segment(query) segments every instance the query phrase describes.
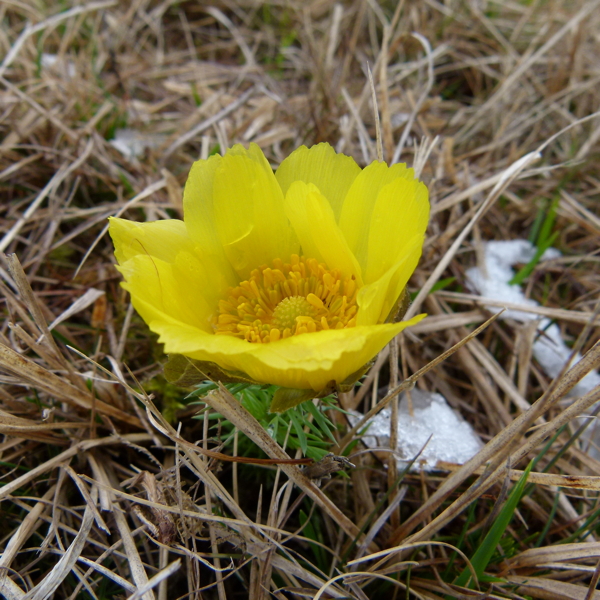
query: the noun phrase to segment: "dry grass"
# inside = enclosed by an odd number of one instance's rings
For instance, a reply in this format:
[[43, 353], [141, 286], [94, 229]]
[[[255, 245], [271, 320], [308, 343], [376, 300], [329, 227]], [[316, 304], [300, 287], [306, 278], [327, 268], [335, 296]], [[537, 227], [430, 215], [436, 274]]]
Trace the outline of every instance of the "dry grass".
[[[600, 1], [506, 2], [333, 0], [288, 1], [216, 0], [213, 4], [167, 1], [59, 3], [8, 0], [0, 6], [0, 193], [0, 273], [2, 324], [0, 330], [1, 527], [0, 591], [7, 599], [36, 598], [409, 598], [476, 597], [479, 592], [453, 585], [507, 500], [508, 491], [531, 459], [538, 458], [523, 497], [479, 585], [487, 597], [584, 599], [600, 597], [595, 590], [600, 572], [599, 511], [600, 463], [589, 456], [578, 437], [582, 415], [600, 399], [599, 389], [565, 404], [564, 398], [577, 379], [600, 364], [597, 310], [600, 270], [598, 266], [600, 117], [592, 116], [600, 107]], [[372, 397], [384, 398], [391, 380], [442, 393], [489, 443], [471, 462], [434, 473], [404, 476], [401, 487], [385, 497], [394, 472], [369, 453], [358, 456], [349, 479], [338, 475], [320, 489], [295, 466], [264, 467], [216, 462], [192, 444], [218, 441], [220, 431], [182, 405], [185, 394], [162, 380], [163, 354], [120, 288], [105, 225], [109, 214], [144, 220], [181, 216], [181, 189], [192, 161], [237, 142], [257, 142], [275, 166], [297, 145], [328, 141], [364, 165], [377, 157], [376, 131], [367, 63], [374, 76], [384, 158], [413, 162], [430, 188], [433, 212], [424, 254], [409, 289], [419, 292], [411, 311], [425, 310], [432, 316], [403, 337], [391, 369], [384, 351], [363, 386], [340, 400], [368, 412]], [[515, 322], [495, 319], [473, 340], [431, 365], [490, 316], [465, 290], [465, 270], [476, 263], [480, 240], [525, 238], [554, 201], [556, 205], [555, 243], [565, 258], [538, 265], [525, 281], [528, 294], [587, 358], [552, 383], [531, 357], [532, 328]], [[212, 392], [206, 401], [272, 459], [288, 455], [226, 390]], [[110, 144], [117, 128], [134, 128], [148, 145], [139, 157], [125, 157]], [[338, 451], [352, 441], [355, 432], [339, 427]], [[455, 278], [443, 290], [431, 287], [449, 277]]]

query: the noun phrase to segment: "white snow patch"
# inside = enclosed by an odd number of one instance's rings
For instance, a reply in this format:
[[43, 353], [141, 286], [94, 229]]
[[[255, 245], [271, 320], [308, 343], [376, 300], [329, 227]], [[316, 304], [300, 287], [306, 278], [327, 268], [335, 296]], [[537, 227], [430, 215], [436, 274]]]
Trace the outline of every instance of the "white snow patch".
[[150, 135], [131, 129], [116, 129], [114, 138], [108, 142], [126, 158], [130, 160], [135, 159], [143, 155], [146, 149], [158, 147], [162, 142], [162, 138]]
[[[507, 241], [491, 241], [484, 243], [484, 270], [477, 267], [467, 270], [467, 283], [472, 291], [486, 298], [529, 306], [540, 306], [537, 302], [525, 297], [520, 286], [508, 284], [514, 274], [512, 266], [518, 263], [527, 263], [535, 256], [536, 249], [529, 241], [519, 239]], [[502, 318], [510, 318], [522, 322], [539, 320], [538, 331], [533, 347], [533, 355], [548, 376], [553, 378], [559, 375], [571, 353], [570, 349], [563, 340], [558, 325], [537, 315], [516, 310], [506, 310]], [[569, 396], [580, 396], [584, 395], [600, 384], [600, 375], [596, 372], [589, 372], [571, 391]], [[550, 248], [542, 255], [541, 260], [549, 260], [562, 256], [558, 250]], [[499, 312], [501, 308], [488, 306], [487, 309], [492, 312]], [[582, 358], [578, 353], [574, 359], [573, 365]]]
[[41, 60], [41, 65], [42, 69], [52, 70], [58, 73], [65, 73], [70, 78], [74, 78], [76, 75], [76, 68], [74, 62], [70, 60], [65, 61], [54, 54], [42, 53]]
[[399, 127], [407, 122], [410, 118], [412, 114], [405, 112], [400, 112], [392, 115], [391, 118], [391, 122], [393, 127]]
[[[400, 468], [404, 468], [408, 462], [418, 456], [412, 467], [413, 470], [423, 469], [427, 471], [435, 469], [438, 461], [462, 464], [471, 458], [483, 447], [483, 443], [469, 424], [449, 406], [442, 395], [415, 389], [411, 391], [413, 414], [410, 414], [406, 393], [400, 396], [397, 430], [398, 434], [397, 460]], [[369, 421], [365, 434], [361, 439], [368, 448], [389, 448], [391, 408], [387, 407]], [[363, 415], [353, 410], [349, 418], [352, 425], [356, 424]]]

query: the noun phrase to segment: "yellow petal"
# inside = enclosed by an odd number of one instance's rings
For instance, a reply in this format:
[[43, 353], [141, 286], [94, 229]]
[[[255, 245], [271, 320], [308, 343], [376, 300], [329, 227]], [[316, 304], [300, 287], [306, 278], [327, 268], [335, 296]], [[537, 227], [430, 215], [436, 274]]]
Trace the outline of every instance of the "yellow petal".
[[285, 195], [292, 184], [296, 181], [301, 181], [314, 184], [330, 203], [337, 221], [340, 215], [342, 204], [348, 190], [360, 172], [360, 168], [352, 158], [335, 152], [333, 148], [327, 143], [322, 143], [309, 148], [302, 146], [296, 150], [282, 162], [276, 173], [277, 179]]
[[141, 223], [130, 221], [124, 219], [111, 217], [109, 221], [109, 232], [115, 246], [115, 254], [119, 263], [123, 263], [136, 255], [141, 254], [155, 257], [170, 263], [182, 249], [190, 250], [193, 246], [188, 236], [185, 225], [182, 221], [173, 219]]
[[[109, 230], [115, 246], [115, 253], [127, 280], [138, 282], [135, 289], [135, 295], [153, 295], [156, 306], [160, 306], [159, 296], [170, 295], [171, 299], [167, 301], [167, 306], [178, 306], [171, 312], [179, 317], [190, 312], [192, 323], [200, 317], [205, 325], [229, 287], [237, 282], [230, 268], [224, 269], [221, 261], [213, 255], [206, 255], [200, 258], [200, 250], [188, 236], [187, 230], [183, 222], [178, 220], [167, 220], [144, 223], [137, 223], [122, 219], [110, 218]], [[138, 256], [137, 261], [126, 264]], [[177, 302], [172, 301], [177, 296]]]
[[271, 344], [248, 344], [241, 340], [227, 336], [212, 336], [200, 334], [193, 328], [155, 320], [150, 327], [160, 335], [160, 342], [165, 343], [165, 352], [185, 355], [198, 360], [211, 360], [229, 370], [247, 373], [254, 380], [290, 388], [322, 390], [332, 381], [341, 382], [354, 373], [370, 360], [399, 332], [422, 319], [424, 315], [420, 315], [406, 322], [336, 330], [330, 330], [294, 336]]
[[357, 324], [361, 326], [384, 322], [415, 269], [420, 258], [422, 246], [422, 237], [415, 236], [410, 244], [404, 247], [403, 253], [397, 260], [380, 278], [373, 282], [365, 284], [358, 292], [357, 301], [359, 308], [357, 316]]
[[248, 151], [238, 144], [223, 157], [215, 171], [213, 186], [214, 217], [217, 232], [227, 258], [241, 279], [246, 279], [252, 270], [264, 264], [270, 264], [274, 258], [286, 259], [293, 254], [298, 252], [298, 242], [284, 212], [282, 192], [268, 163], [259, 148], [254, 143]]
[[123, 263], [118, 268], [126, 280], [122, 286], [130, 292], [134, 306], [148, 324], [158, 318], [171, 319], [191, 325], [213, 335], [212, 319], [222, 293], [222, 289], [226, 284], [220, 275], [206, 268], [192, 253], [180, 252], [170, 264], [158, 258], [140, 254]]
[[[362, 171], [354, 181], [344, 200], [339, 223], [349, 246], [361, 266], [365, 270], [367, 263], [368, 243], [371, 220], [379, 193], [382, 188], [397, 179], [413, 180], [414, 174], [413, 169], [407, 169], [405, 164], [397, 164], [389, 167], [386, 163], [375, 161]], [[389, 218], [393, 218], [393, 215], [385, 215]]]
[[362, 286], [362, 276], [360, 267], [349, 248], [340, 229], [336, 223], [333, 211], [327, 200], [315, 185], [297, 181], [291, 185], [285, 198], [285, 210], [300, 242], [303, 255], [308, 258], [313, 258], [325, 264], [331, 269], [337, 269], [346, 277], [354, 276], [358, 284]]
[[221, 155], [215, 155], [206, 160], [196, 161], [192, 166], [185, 186], [183, 199], [184, 207], [184, 220], [190, 238], [193, 242], [199, 255], [209, 257], [218, 270], [229, 280], [231, 286], [235, 285], [238, 279], [225, 254], [216, 229], [213, 202], [213, 191], [215, 172], [224, 159]]
[[250, 158], [259, 164], [268, 172], [272, 172], [271, 167], [262, 150], [256, 143], [250, 143], [247, 149], [241, 144], [236, 144], [226, 151], [226, 155], [244, 156]]
[[413, 246], [415, 237], [419, 238], [422, 245], [429, 216], [428, 190], [424, 184], [416, 180], [410, 180], [399, 178], [382, 187], [377, 197], [371, 218], [368, 239], [367, 267], [365, 271], [365, 281], [369, 283], [377, 280], [407, 252], [408, 248]]

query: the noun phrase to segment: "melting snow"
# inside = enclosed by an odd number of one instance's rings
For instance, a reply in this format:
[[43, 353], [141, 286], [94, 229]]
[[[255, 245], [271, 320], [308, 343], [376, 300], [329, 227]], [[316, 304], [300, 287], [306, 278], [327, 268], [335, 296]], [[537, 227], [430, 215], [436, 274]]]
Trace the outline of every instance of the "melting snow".
[[[528, 263], [533, 257], [536, 251], [535, 247], [527, 240], [513, 240], [509, 241], [491, 241], [484, 244], [484, 270], [477, 267], [468, 270], [466, 274], [468, 283], [472, 290], [485, 298], [530, 306], [540, 306], [536, 301], [526, 298], [520, 286], [509, 283], [514, 274], [512, 266], [518, 263]], [[508, 310], [503, 314], [503, 318], [510, 318], [522, 322], [539, 320], [538, 329], [539, 334], [533, 345], [534, 357], [549, 377], [553, 378], [559, 375], [571, 353], [570, 349], [563, 340], [558, 325], [533, 313], [527, 313], [515, 310]], [[591, 372], [571, 390], [570, 396], [582, 396], [600, 384], [600, 377], [597, 372]], [[550, 248], [542, 255], [541, 260], [551, 260], [561, 255], [558, 250]], [[486, 307], [493, 312], [499, 312], [502, 308], [494, 307]], [[575, 358], [573, 364], [581, 360], [579, 353]]]
[[[442, 395], [415, 389], [411, 391], [413, 413], [411, 417], [405, 393], [400, 396], [398, 420], [398, 463], [400, 468], [404, 468], [408, 462], [419, 455], [412, 469], [434, 470], [438, 461], [462, 464], [471, 458], [483, 447], [483, 443], [468, 423], [450, 407]], [[371, 420], [362, 440], [368, 448], [389, 448], [390, 420], [390, 407], [384, 409]], [[354, 411], [349, 417], [351, 424], [356, 424], [361, 417], [360, 413]]]
[[137, 158], [143, 155], [146, 149], [150, 148], [154, 148], [160, 145], [163, 140], [157, 136], [153, 136], [131, 129], [116, 129], [114, 138], [108, 142], [125, 157], [130, 160]]
[[75, 77], [77, 73], [74, 62], [70, 60], [65, 61], [54, 54], [42, 53], [41, 58], [41, 65], [42, 69], [54, 70], [56, 72], [61, 73], [66, 72], [66, 75], [71, 79]]

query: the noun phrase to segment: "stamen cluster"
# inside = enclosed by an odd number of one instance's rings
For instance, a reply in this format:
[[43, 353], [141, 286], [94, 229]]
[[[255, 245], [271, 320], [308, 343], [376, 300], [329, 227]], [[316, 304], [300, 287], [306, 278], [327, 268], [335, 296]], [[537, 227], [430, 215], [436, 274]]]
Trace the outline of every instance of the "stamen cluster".
[[316, 260], [292, 255], [289, 263], [285, 263], [280, 259], [274, 259], [272, 268], [265, 266], [253, 270], [249, 278], [228, 291], [227, 298], [219, 302], [219, 313], [214, 322], [215, 334], [235, 336], [252, 343], [265, 343], [274, 342], [291, 336], [331, 329], [341, 329], [355, 326], [358, 307], [356, 301], [358, 287], [354, 277], [343, 278], [336, 269], [331, 270]]

